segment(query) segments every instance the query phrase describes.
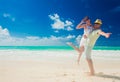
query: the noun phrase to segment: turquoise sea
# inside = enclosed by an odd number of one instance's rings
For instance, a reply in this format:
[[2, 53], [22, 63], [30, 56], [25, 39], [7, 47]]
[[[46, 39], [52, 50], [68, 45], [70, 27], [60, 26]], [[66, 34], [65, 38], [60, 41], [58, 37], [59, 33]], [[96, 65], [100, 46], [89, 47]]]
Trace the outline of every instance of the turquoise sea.
[[[0, 50], [6, 50], [11, 49], [24, 50], [72, 50], [74, 49], [68, 46], [0, 46]], [[120, 50], [120, 47], [116, 47], [108, 46], [110, 47], [104, 46], [96, 46], [92, 49], [97, 50]]]

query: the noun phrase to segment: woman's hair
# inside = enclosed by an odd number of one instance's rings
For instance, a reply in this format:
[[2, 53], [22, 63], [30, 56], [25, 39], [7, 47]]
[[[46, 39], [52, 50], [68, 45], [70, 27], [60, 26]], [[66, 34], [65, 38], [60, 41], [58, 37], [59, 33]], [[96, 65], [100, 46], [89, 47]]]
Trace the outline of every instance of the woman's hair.
[[82, 21], [85, 22], [90, 19], [88, 16], [85, 16]]

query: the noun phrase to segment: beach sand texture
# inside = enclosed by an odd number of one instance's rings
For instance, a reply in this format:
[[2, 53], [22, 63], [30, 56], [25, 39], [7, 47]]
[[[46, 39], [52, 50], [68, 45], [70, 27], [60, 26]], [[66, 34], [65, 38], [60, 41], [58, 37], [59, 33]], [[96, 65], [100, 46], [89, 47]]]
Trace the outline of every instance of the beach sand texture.
[[[88, 70], [88, 67], [84, 57], [84, 55], [81, 60], [80, 65], [77, 65], [76, 61], [77, 57], [77, 53], [74, 51], [39, 51], [21, 50], [1, 50], [0, 53], [0, 82], [120, 82], [120, 58], [119, 60], [120, 51], [104, 51], [106, 50], [101, 51], [93, 51], [93, 54], [98, 54], [93, 56], [94, 65], [96, 73], [95, 76], [87, 76], [85, 72], [89, 71]], [[111, 57], [107, 56], [110, 54], [110, 56], [114, 56], [115, 57]], [[104, 57], [103, 53], [104, 54], [107, 53]], [[99, 52], [99, 54], [97, 53]]]

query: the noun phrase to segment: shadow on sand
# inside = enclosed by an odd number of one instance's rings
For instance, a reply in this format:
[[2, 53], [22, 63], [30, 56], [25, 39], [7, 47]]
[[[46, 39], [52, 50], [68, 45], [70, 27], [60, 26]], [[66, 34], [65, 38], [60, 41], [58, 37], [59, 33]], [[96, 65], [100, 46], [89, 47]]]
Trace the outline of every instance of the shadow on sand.
[[97, 73], [99, 74], [95, 74], [95, 76], [105, 78], [109, 78], [113, 79], [120, 80], [120, 77], [118, 76], [113, 75], [109, 75], [101, 73]]

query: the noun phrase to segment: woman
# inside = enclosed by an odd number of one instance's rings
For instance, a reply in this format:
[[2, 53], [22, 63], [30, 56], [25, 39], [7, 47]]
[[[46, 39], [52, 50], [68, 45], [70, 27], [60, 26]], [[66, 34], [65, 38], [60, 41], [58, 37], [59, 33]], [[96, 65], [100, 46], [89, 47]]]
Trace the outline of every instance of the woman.
[[81, 39], [79, 48], [76, 48], [71, 42], [67, 42], [68, 46], [69, 45], [79, 52], [78, 61], [77, 59], [78, 65], [82, 54], [84, 51], [85, 45], [87, 41], [87, 38], [92, 31], [93, 30], [90, 20], [88, 16], [87, 16], [85, 17], [84, 18], [77, 26], [76, 29], [80, 29], [83, 28], [84, 29], [84, 33]]

